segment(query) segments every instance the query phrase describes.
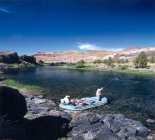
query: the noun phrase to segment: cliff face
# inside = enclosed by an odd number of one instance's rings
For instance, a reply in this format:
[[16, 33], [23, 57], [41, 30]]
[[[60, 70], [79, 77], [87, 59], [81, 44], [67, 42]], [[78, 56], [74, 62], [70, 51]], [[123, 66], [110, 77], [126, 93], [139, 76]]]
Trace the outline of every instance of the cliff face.
[[14, 53], [7, 51], [3, 52], [0, 52], [0, 63], [10, 64], [15, 63], [21, 63], [23, 61], [30, 62], [28, 63], [36, 64], [36, 58], [35, 60], [34, 56], [29, 56], [25, 55], [19, 56], [18, 55], [15, 51]]
[[10, 64], [13, 63], [19, 63], [19, 57], [17, 53], [15, 51], [14, 53], [8, 52], [0, 52], [0, 64], [1, 62], [4, 63]]
[[37, 63], [40, 60], [44, 61], [46, 63], [52, 63], [65, 62], [69, 63], [70, 62], [74, 63], [82, 59], [86, 62], [92, 62], [97, 59], [103, 60], [109, 58], [107, 57], [111, 57], [115, 60], [120, 59], [128, 59], [129, 61], [133, 61], [138, 55], [141, 51], [143, 51], [148, 55], [146, 56], [150, 57], [154, 55], [155, 55], [155, 47], [149, 48], [143, 48], [143, 49], [133, 46], [132, 47], [119, 51], [115, 52], [109, 51], [98, 51], [96, 50], [84, 52], [73, 51], [59, 52], [56, 53], [52, 52], [44, 52], [42, 53], [40, 52], [36, 54], [34, 54], [34, 58], [35, 56]]
[[19, 57], [21, 61], [22, 60], [30, 63], [36, 64], [36, 58], [35, 60], [34, 56], [31, 56], [23, 55]]

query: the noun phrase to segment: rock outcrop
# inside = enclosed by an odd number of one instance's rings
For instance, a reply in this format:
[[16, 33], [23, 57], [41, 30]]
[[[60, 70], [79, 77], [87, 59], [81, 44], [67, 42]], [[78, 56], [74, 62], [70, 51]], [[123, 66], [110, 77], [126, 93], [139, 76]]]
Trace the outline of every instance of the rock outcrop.
[[19, 93], [20, 92], [16, 89], [15, 89], [8, 87], [4, 86], [0, 86], [0, 118], [3, 117], [3, 119], [8, 120], [19, 120], [23, 118], [27, 111], [27, 108], [25, 99], [23, 95]]
[[36, 64], [36, 58], [35, 60], [34, 56], [31, 56], [23, 55], [19, 57], [20, 60], [25, 61], [29, 63]]
[[8, 51], [6, 52], [0, 52], [0, 63], [5, 63], [9, 64], [14, 63], [19, 63], [19, 57], [17, 53], [16, 52], [12, 53]]

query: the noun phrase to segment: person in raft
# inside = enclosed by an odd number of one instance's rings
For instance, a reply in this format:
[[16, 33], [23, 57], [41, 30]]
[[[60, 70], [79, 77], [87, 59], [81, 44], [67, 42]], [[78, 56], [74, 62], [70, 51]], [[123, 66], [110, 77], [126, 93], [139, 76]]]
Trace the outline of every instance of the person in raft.
[[100, 101], [101, 101], [103, 88], [104, 87], [97, 89], [96, 94], [97, 99]]

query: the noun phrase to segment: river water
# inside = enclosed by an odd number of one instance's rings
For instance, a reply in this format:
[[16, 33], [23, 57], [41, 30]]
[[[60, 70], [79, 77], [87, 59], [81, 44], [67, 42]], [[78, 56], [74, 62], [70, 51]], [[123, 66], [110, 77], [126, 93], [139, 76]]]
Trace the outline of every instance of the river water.
[[129, 118], [141, 121], [151, 129], [155, 130], [155, 125], [151, 125], [144, 123], [147, 118], [155, 119], [155, 76], [142, 75], [128, 74], [123, 74], [111, 72], [107, 72], [95, 70], [82, 70], [62, 68], [49, 66], [45, 67], [40, 67], [24, 69], [5, 69], [3, 74], [0, 74], [1, 77], [13, 79], [23, 84], [36, 85], [50, 90], [50, 94], [46, 97], [58, 101], [57, 104], [59, 104], [59, 100], [68, 94], [72, 98], [80, 98], [84, 97], [95, 96], [96, 89], [99, 88], [104, 87], [103, 95], [107, 97], [109, 101], [109, 104], [102, 108], [98, 108], [91, 110], [100, 113], [120, 113], [125, 114], [126, 117]]

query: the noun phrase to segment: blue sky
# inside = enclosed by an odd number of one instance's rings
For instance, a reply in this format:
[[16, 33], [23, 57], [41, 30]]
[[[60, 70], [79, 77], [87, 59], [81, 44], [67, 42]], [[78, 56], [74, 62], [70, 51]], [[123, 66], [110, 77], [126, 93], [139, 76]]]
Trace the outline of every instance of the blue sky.
[[151, 47], [155, 46], [155, 0], [22, 0], [0, 0], [0, 51], [7, 51], [16, 52], [20, 55], [26, 54], [30, 55], [34, 54], [38, 52], [58, 52], [70, 50], [86, 51], [89, 50], [112, 50], [114, 51], [126, 48], [134, 45], [142, 48], [147, 47]]

